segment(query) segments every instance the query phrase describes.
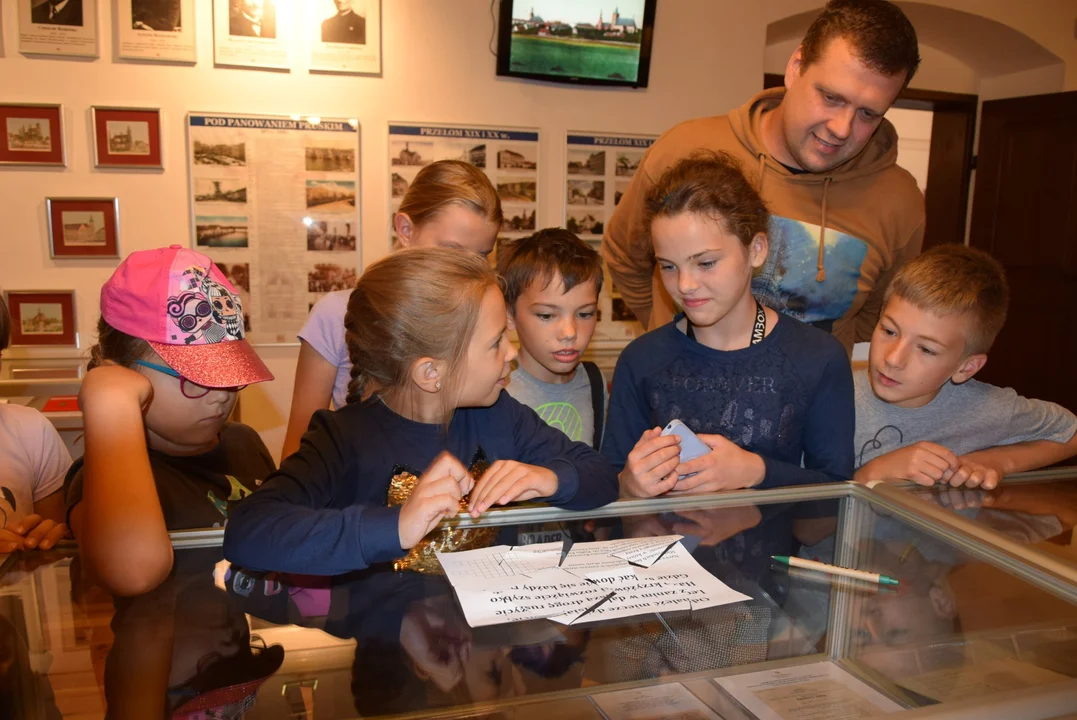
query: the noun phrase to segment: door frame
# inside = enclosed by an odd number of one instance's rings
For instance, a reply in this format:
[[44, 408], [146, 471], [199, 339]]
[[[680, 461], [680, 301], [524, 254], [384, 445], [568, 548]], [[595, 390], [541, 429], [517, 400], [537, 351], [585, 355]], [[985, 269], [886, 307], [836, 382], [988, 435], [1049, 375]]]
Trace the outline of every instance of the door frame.
[[[926, 220], [923, 249], [946, 243], [965, 243], [970, 196], [971, 173], [974, 168], [974, 143], [976, 118], [979, 101], [976, 95], [906, 88], [899, 95], [892, 107], [930, 111], [934, 113], [930, 146], [927, 185], [925, 196]], [[764, 89], [784, 86], [784, 76], [767, 72], [764, 76]]]

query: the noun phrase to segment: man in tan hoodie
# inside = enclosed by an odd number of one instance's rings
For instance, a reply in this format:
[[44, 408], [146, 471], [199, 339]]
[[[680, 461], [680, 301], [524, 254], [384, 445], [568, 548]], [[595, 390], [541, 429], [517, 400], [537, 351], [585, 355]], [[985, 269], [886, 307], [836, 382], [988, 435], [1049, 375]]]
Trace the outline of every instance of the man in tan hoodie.
[[739, 158], [747, 175], [756, 183], [773, 216], [769, 229], [770, 255], [753, 282], [753, 292], [762, 303], [798, 319], [830, 330], [849, 350], [854, 342], [869, 340], [880, 313], [883, 294], [897, 268], [920, 253], [925, 222], [924, 199], [911, 175], [897, 165], [897, 131], [883, 116], [915, 73], [919, 60], [916, 32], [899, 8], [886, 0], [830, 0], [786, 65], [785, 88], [765, 91], [728, 115], [685, 121], [665, 133], [648, 151], [610, 221], [601, 250], [625, 303], [650, 330], [672, 320], [673, 304], [657, 276], [650, 233], [642, 224], [645, 195], [666, 169], [699, 149], [727, 151]]

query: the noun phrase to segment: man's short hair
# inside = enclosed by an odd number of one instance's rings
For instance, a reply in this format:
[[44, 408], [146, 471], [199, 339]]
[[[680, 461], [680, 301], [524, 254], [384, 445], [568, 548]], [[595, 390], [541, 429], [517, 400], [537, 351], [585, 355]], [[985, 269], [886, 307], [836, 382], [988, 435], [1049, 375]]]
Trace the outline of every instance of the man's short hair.
[[10, 341], [10, 330], [11, 318], [6, 303], [0, 295], [0, 351], [7, 349]]
[[914, 28], [900, 8], [887, 0], [830, 0], [809, 27], [801, 43], [802, 65], [804, 69], [821, 58], [831, 40], [840, 37], [849, 42], [855, 55], [870, 69], [887, 76], [905, 73], [904, 85], [908, 86], [920, 63], [917, 35]]
[[514, 311], [516, 302], [532, 283], [538, 281], [545, 287], [559, 274], [562, 279], [564, 293], [576, 286], [594, 280], [596, 285], [596, 292], [600, 292], [603, 281], [602, 261], [598, 253], [570, 231], [562, 228], [547, 228], [521, 239], [500, 243], [497, 254], [497, 265], [507, 305], [510, 311]]
[[966, 329], [966, 354], [987, 353], [1006, 320], [1009, 302], [1009, 291], [1004, 269], [998, 261], [983, 251], [956, 244], [946, 244], [930, 249], [901, 268], [894, 277], [885, 294], [884, 303], [894, 295], [923, 310], [940, 316], [962, 314], [968, 318]]

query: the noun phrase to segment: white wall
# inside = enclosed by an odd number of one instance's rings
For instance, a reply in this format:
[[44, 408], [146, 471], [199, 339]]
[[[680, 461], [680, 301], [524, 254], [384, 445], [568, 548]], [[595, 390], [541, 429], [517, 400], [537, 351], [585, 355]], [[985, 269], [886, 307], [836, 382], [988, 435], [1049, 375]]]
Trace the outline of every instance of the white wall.
[[[649, 89], [639, 91], [571, 88], [498, 78], [489, 46], [493, 29], [489, 0], [383, 0], [383, 78], [309, 75], [301, 47], [295, 47], [292, 73], [213, 68], [210, 0], [197, 0], [198, 62], [194, 67], [115, 62], [112, 58], [112, 1], [98, 0], [101, 59], [88, 62], [23, 56], [18, 53], [16, 1], [1, 2], [4, 57], [0, 61], [0, 94], [5, 102], [64, 103], [68, 162], [67, 169], [0, 168], [0, 289], [75, 288], [83, 347], [92, 345], [98, 292], [117, 262], [49, 260], [44, 209], [45, 196], [119, 196], [121, 204], [120, 237], [124, 253], [171, 243], [190, 244], [183, 125], [188, 110], [357, 117], [362, 126], [362, 257], [365, 265], [387, 252], [387, 125], [390, 120], [537, 126], [543, 130], [539, 180], [542, 194], [554, 198], [561, 192], [564, 135], [567, 129], [659, 133], [682, 119], [726, 112], [761, 88], [766, 19], [763, 5], [735, 0], [679, 0], [659, 4]], [[163, 111], [165, 171], [149, 173], [93, 170], [88, 109], [93, 104], [160, 107]], [[274, 453], [279, 449], [290, 400], [295, 348], [262, 349], [278, 380], [243, 392], [243, 419], [259, 430]], [[561, 224], [560, 207], [550, 202], [539, 226]]]

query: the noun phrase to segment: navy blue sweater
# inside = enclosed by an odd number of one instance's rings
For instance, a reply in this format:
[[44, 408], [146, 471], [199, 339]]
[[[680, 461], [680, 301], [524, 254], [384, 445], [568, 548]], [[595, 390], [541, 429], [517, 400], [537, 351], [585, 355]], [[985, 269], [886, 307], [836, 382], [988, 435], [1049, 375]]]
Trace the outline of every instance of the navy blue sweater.
[[850, 364], [842, 344], [827, 333], [781, 314], [771, 333], [758, 344], [736, 351], [718, 351], [689, 338], [677, 326], [683, 316], [634, 340], [620, 356], [613, 379], [607, 427], [601, 449], [619, 472], [644, 431], [678, 418], [696, 433], [718, 434], [763, 458], [767, 472], [760, 487], [769, 487], [844, 481], [853, 475], [854, 399]]
[[457, 409], [446, 435], [443, 426], [413, 422], [393, 412], [376, 398], [333, 411], [316, 412], [298, 450], [251, 495], [236, 505], [227, 525], [224, 542], [225, 558], [249, 569], [324, 575], [334, 575], [397, 559], [406, 553], [399, 545], [398, 527], [400, 507], [386, 507], [389, 486], [395, 467], [403, 464], [419, 474], [445, 449], [467, 466], [480, 450], [491, 463], [499, 459], [513, 460], [550, 469], [558, 476], [558, 491], [544, 501], [567, 509], [589, 509], [612, 502], [619, 494], [616, 473], [603, 457], [586, 444], [571, 441], [560, 431], [547, 425], [530, 409], [503, 392], [491, 407]]

